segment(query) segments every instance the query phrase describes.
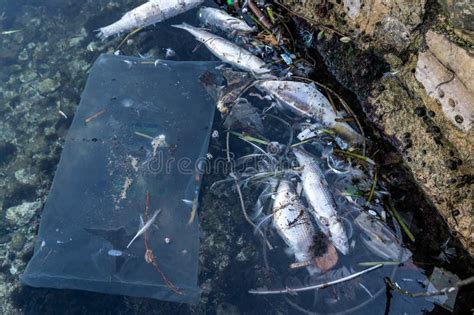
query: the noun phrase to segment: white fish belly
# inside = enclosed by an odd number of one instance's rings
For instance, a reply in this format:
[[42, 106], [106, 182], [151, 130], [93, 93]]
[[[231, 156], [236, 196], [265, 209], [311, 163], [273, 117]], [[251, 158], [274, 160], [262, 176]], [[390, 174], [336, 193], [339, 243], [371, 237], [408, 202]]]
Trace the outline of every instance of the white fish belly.
[[304, 167], [302, 174], [303, 189], [306, 197], [312, 208], [311, 212], [317, 221], [323, 231], [331, 240], [336, 248], [343, 254], [347, 254], [349, 249], [348, 244], [348, 239], [341, 219], [337, 213], [336, 205], [330, 192], [326, 181], [321, 170], [312, 157], [302, 150], [293, 149], [300, 165]]
[[313, 258], [312, 247], [315, 233], [314, 228], [304, 206], [302, 204], [295, 192], [292, 184], [283, 180], [279, 186], [273, 207], [273, 223], [279, 234], [287, 245], [293, 252], [297, 261], [302, 262], [308, 261]]

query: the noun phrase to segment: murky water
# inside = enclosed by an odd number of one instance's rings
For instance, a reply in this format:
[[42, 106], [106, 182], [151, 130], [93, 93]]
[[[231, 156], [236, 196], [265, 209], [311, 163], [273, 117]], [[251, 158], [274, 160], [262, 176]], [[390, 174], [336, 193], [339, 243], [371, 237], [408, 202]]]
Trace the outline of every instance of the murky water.
[[[345, 198], [336, 199], [343, 214], [346, 229], [351, 230], [351, 254], [340, 257], [335, 269], [324, 275], [311, 278], [305, 269], [289, 270], [293, 258], [285, 253], [285, 245], [269, 224], [263, 231], [274, 248], [270, 250], [262, 239], [244, 219], [237, 194], [231, 182], [211, 192], [212, 183], [228, 178], [221, 170], [213, 169], [204, 177], [201, 194], [200, 223], [202, 232], [200, 256], [200, 285], [203, 291], [201, 301], [196, 305], [183, 305], [144, 299], [68, 290], [38, 289], [20, 286], [18, 278], [31, 256], [41, 210], [38, 206], [46, 198], [69, 126], [72, 121], [90, 67], [99, 54], [114, 51], [122, 38], [104, 42], [96, 41], [94, 30], [116, 20], [126, 11], [138, 5], [136, 1], [34, 1], [0, 2], [0, 31], [16, 31], [0, 36], [0, 167], [0, 255], [2, 259], [0, 273], [0, 308], [3, 314], [11, 314], [18, 310], [24, 313], [124, 313], [209, 313], [228, 314], [249, 313], [320, 314], [345, 312], [356, 314], [443, 314], [449, 312], [425, 298], [412, 298], [387, 288], [384, 278], [389, 277], [404, 289], [416, 292], [426, 291], [427, 280], [436, 267], [446, 269], [465, 279], [473, 269], [471, 260], [465, 256], [441, 219], [426, 202], [401, 165], [388, 160], [398, 158], [385, 143], [375, 140], [369, 151], [369, 156], [379, 150], [374, 159], [379, 166], [377, 173], [381, 180], [377, 190], [389, 192], [394, 206], [408, 224], [416, 242], [411, 242], [394, 220], [390, 225], [395, 234], [401, 235], [414, 256], [405, 264], [384, 266], [352, 281], [320, 290], [287, 295], [249, 295], [248, 290], [258, 288], [292, 288], [327, 282], [367, 268], [373, 263], [384, 260], [370, 252], [360, 241], [361, 231], [352, 223], [356, 214]], [[169, 26], [184, 21], [196, 25], [196, 9], [166, 22], [150, 27], [131, 37], [120, 47], [123, 54], [155, 59], [165, 57], [170, 48], [177, 53], [171, 60], [217, 60], [188, 34]], [[216, 117], [214, 127], [221, 135], [211, 139], [209, 152], [215, 159], [226, 158], [225, 128], [220, 118]], [[283, 143], [289, 138], [284, 125], [268, 116], [264, 120], [265, 138]], [[334, 175], [326, 163], [321, 163], [334, 193], [353, 192], [342, 176]], [[32, 203], [26, 222], [16, 222], [6, 217], [7, 209], [26, 202]], [[247, 207], [254, 205], [263, 186], [251, 183], [242, 189]], [[317, 81], [327, 84], [345, 98], [352, 99], [323, 69], [318, 69]], [[232, 136], [229, 147], [237, 157], [252, 153], [252, 147]], [[468, 309], [468, 293], [461, 291], [456, 309], [459, 314]], [[307, 148], [318, 156], [329, 146], [326, 138]], [[382, 205], [373, 207], [380, 215], [388, 205], [382, 195], [375, 195]], [[269, 105], [251, 96], [245, 95], [260, 111]], [[370, 182], [376, 167], [361, 167]]]

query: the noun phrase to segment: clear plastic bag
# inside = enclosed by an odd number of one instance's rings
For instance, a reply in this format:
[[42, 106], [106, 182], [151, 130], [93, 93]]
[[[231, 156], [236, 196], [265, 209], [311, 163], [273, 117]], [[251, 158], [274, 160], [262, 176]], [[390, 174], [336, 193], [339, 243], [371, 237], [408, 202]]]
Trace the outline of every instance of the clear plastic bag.
[[[198, 302], [200, 291], [197, 283], [199, 238], [198, 219], [189, 220], [196, 205], [203, 165], [208, 146], [215, 105], [198, 80], [202, 74], [215, 68], [219, 64], [212, 62], [193, 62], [151, 61], [120, 56], [101, 55], [95, 63], [91, 71], [77, 112], [69, 132], [48, 198], [43, 212], [34, 255], [21, 278], [24, 284], [37, 287], [64, 288], [143, 297], [180, 302]], [[131, 241], [145, 225], [145, 231]], [[159, 209], [154, 221], [150, 221]]]

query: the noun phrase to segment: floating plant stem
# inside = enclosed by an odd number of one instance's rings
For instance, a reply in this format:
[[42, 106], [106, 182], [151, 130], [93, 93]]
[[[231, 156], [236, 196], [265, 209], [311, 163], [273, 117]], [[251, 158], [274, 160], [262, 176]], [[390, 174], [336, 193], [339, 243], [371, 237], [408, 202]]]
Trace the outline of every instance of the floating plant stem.
[[366, 205], [369, 205], [371, 202], [373, 198], [377, 182], [378, 178], [378, 174], [376, 170], [374, 176], [374, 177], [372, 185], [367, 201]]
[[154, 140], [154, 139], [153, 137], [143, 133], [135, 131], [134, 133], [139, 136], [149, 139]]
[[363, 155], [358, 154], [353, 152], [345, 151], [337, 149], [334, 149], [334, 153], [338, 153], [355, 158], [363, 161], [368, 163], [372, 165], [376, 165], [376, 163], [371, 159]]
[[439, 290], [430, 292], [412, 292], [402, 289], [398, 284], [388, 277], [385, 278], [385, 281], [390, 288], [400, 293], [414, 298], [421, 297], [428, 297], [433, 296], [444, 295], [452, 292], [464, 286], [474, 283], [474, 276], [465, 279], [458, 282], [453, 286], [443, 288]]
[[247, 134], [239, 133], [234, 131], [230, 131], [228, 132], [236, 136], [237, 136], [242, 139], [252, 142], [259, 143], [259, 144], [268, 145], [269, 143], [270, 142], [254, 137]]
[[403, 230], [412, 242], [416, 241], [415, 240], [415, 238], [409, 229], [407, 225], [403, 219], [400, 215], [398, 211], [392, 206], [390, 206], [390, 208], [395, 218], [398, 222], [402, 228]]
[[384, 265], [382, 263], [377, 265], [373, 266], [364, 270], [357, 272], [346, 277], [320, 284], [303, 287], [293, 288], [288, 288], [277, 290], [255, 289], [249, 290], [249, 294], [257, 294], [261, 295], [272, 294], [293, 294], [299, 292], [314, 290], [322, 289], [330, 286], [348, 281], [358, 277], [364, 274], [380, 268]]

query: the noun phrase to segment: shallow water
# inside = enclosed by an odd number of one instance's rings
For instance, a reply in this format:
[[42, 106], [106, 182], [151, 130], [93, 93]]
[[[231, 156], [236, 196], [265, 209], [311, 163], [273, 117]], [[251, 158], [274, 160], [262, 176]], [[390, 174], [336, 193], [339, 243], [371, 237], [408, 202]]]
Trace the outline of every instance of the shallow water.
[[[383, 278], [389, 276], [405, 289], [416, 291], [427, 290], [416, 281], [426, 281], [435, 266], [445, 268], [465, 279], [472, 270], [472, 261], [464, 256], [442, 221], [424, 200], [400, 165], [387, 163], [380, 171], [397, 207], [417, 239], [411, 244], [405, 235], [406, 246], [414, 253], [413, 262], [398, 266], [386, 266], [362, 277], [356, 281], [321, 290], [302, 293], [296, 296], [252, 296], [247, 290], [263, 286], [278, 288], [295, 287], [316, 281], [309, 279], [306, 270], [289, 271], [287, 267], [293, 260], [284, 252], [284, 244], [272, 230], [268, 229], [268, 237], [276, 249], [269, 251], [243, 218], [237, 195], [230, 185], [218, 191], [210, 191], [210, 186], [217, 180], [225, 179], [225, 175], [215, 170], [205, 176], [201, 192], [200, 223], [202, 232], [200, 262], [200, 285], [203, 291], [200, 303], [190, 306], [145, 299], [106, 295], [80, 291], [41, 289], [19, 286], [18, 278], [32, 254], [32, 247], [40, 217], [40, 209], [35, 209], [26, 224], [4, 220], [7, 209], [25, 202], [44, 201], [50, 186], [68, 128], [71, 123], [91, 65], [101, 52], [113, 52], [120, 39], [103, 42], [96, 41], [94, 30], [118, 19], [123, 13], [140, 3], [131, 1], [23, 1], [0, 3], [0, 30], [20, 30], [12, 35], [1, 35], [0, 58], [0, 118], [0, 254], [3, 260], [0, 271], [0, 308], [3, 314], [11, 314], [18, 310], [24, 313], [215, 313], [223, 314], [252, 313], [329, 313], [350, 311], [355, 314], [419, 314], [423, 313], [442, 314], [449, 312], [423, 298], [414, 299], [386, 289]], [[124, 54], [164, 59], [168, 47], [177, 52], [171, 60], [216, 60], [213, 56], [197, 43], [191, 36], [168, 26], [185, 21], [194, 25], [196, 9], [166, 22], [150, 27], [132, 37], [121, 49]], [[355, 250], [349, 255], [340, 259], [337, 269], [362, 270], [357, 262], [382, 261], [359, 244], [358, 231], [354, 229]], [[225, 157], [225, 135], [221, 120], [216, 116], [214, 127], [221, 135], [212, 139], [209, 151], [215, 159]], [[284, 142], [288, 135], [280, 131], [277, 123], [269, 121], [269, 138]], [[347, 95], [327, 73], [319, 72], [318, 80]], [[231, 139], [231, 148], [237, 154], [250, 153], [249, 147], [236, 139]], [[461, 291], [456, 311], [460, 313], [468, 307], [468, 293]], [[248, 205], [255, 202], [257, 187], [252, 186], [243, 190]], [[375, 141], [385, 154], [394, 154], [385, 144]], [[450, 257], [448, 248], [454, 248], [457, 255]], [[327, 274], [320, 282], [332, 280]], [[334, 176], [328, 180], [332, 183], [338, 178]]]

